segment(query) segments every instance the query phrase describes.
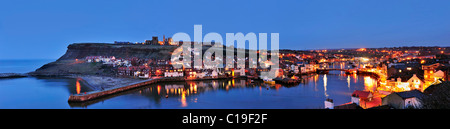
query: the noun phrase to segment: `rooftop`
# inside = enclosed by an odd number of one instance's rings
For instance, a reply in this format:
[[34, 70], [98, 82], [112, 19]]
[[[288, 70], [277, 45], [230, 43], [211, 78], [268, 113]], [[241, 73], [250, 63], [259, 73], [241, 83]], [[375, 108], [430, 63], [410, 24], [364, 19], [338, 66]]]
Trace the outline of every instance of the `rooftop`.
[[399, 92], [395, 93], [398, 95], [403, 99], [406, 99], [415, 97], [421, 99], [425, 97], [425, 94], [424, 94], [418, 90], [413, 90], [409, 91]]
[[334, 109], [364, 109], [358, 105], [354, 103], [345, 103], [347, 104], [338, 105], [340, 106], [335, 106]]
[[362, 91], [356, 90], [352, 93], [352, 96], [362, 98], [368, 98], [371, 93], [366, 91]]

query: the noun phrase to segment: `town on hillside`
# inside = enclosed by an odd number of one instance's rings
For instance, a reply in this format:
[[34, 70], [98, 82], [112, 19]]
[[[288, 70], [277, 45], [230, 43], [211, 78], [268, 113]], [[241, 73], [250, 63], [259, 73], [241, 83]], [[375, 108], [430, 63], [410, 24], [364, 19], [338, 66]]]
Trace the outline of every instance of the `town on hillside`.
[[[269, 70], [269, 68], [260, 66], [270, 66], [274, 63], [269, 60], [262, 62], [250, 59], [248, 57], [240, 58], [236, 56], [233, 57], [215, 58], [223, 61], [231, 59], [233, 65], [238, 61], [245, 61], [246, 68], [227, 67], [221, 68], [190, 67], [174, 68], [171, 59], [165, 59], [129, 57], [124, 58], [107, 55], [89, 55], [82, 59], [75, 59], [84, 63], [100, 63], [113, 69], [115, 76], [125, 78], [134, 78], [147, 79], [162, 78], [178, 80], [195, 80], [229, 78], [244, 77], [252, 79], [259, 79], [268, 85], [278, 86], [301, 83], [302, 76], [307, 76], [313, 74], [326, 74], [330, 71], [344, 71], [347, 75], [362, 74], [366, 74], [377, 78], [375, 87], [368, 90], [355, 90], [351, 96], [351, 102], [340, 105], [334, 105], [332, 98], [324, 100], [325, 108], [332, 109], [375, 109], [380, 108], [391, 109], [420, 108], [430, 108], [430, 98], [441, 90], [447, 88], [435, 88], [438, 87], [448, 87], [449, 74], [450, 68], [450, 47], [428, 47], [418, 46], [416, 47], [366, 48], [346, 49], [302, 50], [280, 50], [279, 55], [274, 55], [258, 52], [259, 56], [279, 56], [279, 68], [276, 73], [277, 78], [273, 79], [269, 79], [259, 78], [260, 72]], [[162, 41], [158, 41], [158, 37], [153, 37], [152, 39], [134, 43], [117, 41], [113, 44], [122, 45], [167, 45], [180, 46], [183, 42], [175, 42], [171, 39], [164, 36]], [[248, 68], [249, 63], [260, 64], [255, 68]], [[344, 64], [339, 67], [330, 67], [334, 64]], [[191, 65], [196, 60], [192, 59]], [[448, 97], [445, 103], [448, 104]]]

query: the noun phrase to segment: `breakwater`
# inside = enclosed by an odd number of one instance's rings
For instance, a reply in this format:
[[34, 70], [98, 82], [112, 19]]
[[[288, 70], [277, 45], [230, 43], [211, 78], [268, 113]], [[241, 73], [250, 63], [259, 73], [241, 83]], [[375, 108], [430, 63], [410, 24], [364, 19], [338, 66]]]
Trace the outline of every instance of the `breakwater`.
[[239, 77], [227, 77], [207, 78], [201, 78], [203, 79], [197, 78], [188, 79], [184, 78], [161, 78], [151, 79], [145, 80], [130, 84], [131, 85], [117, 87], [106, 89], [99, 91], [94, 91], [88, 92], [81, 94], [74, 94], [69, 96], [68, 102], [83, 102], [105, 97], [119, 93], [133, 89], [152, 84], [162, 82], [166, 82], [187, 81], [191, 81], [206, 80], [227, 79], [241, 78], [254, 79], [259, 79], [255, 77], [245, 76], [241, 76]]

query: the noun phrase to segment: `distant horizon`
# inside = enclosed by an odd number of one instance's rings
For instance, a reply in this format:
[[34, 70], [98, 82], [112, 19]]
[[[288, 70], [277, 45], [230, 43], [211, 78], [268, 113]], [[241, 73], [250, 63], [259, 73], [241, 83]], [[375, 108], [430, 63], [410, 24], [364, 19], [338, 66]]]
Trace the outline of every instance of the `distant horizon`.
[[[430, 46], [426, 45], [413, 45], [409, 46], [405, 45], [406, 46], [395, 46], [379, 47], [363, 47], [347, 48], [324, 48], [308, 49], [293, 49], [283, 48], [279, 48], [279, 50], [298, 50], [302, 51], [317, 50], [330, 50], [347, 49], [354, 49], [367, 48], [371, 49], [376, 48], [386, 48], [403, 47], [450, 47], [450, 45], [448, 46], [444, 46], [428, 45]], [[99, 43], [114, 44], [114, 42], [75, 42], [70, 44], [85, 43]], [[129, 41], [117, 41], [120, 42], [125, 42], [136, 43], [136, 40], [135, 42]]]
[[[58, 59], [66, 53], [63, 53], [63, 54], [59, 56], [56, 58], [0, 58], [0, 60], [4, 61], [9, 60], [42, 60], [56, 60]], [[340, 48], [322, 49], [309, 49], [305, 50], [291, 49], [287, 49], [281, 48], [278, 50], [290, 50], [303, 51], [320, 50], [334, 50], [347, 49], [345, 50], [354, 49], [361, 49], [359, 48]], [[440, 47], [444, 48], [446, 47], [450, 47], [450, 46], [398, 46], [396, 47], [377, 47], [365, 48], [368, 49], [372, 49], [387, 48], [391, 48], [408, 47]], [[91, 43], [95, 44], [95, 42], [78, 42], [76, 43], [72, 43], [70, 44], [85, 43]], [[100, 43], [113, 44], [115, 43], [101, 42], [97, 42]], [[138, 43], [137, 45], [139, 45]], [[67, 47], [66, 48], [67, 50]]]

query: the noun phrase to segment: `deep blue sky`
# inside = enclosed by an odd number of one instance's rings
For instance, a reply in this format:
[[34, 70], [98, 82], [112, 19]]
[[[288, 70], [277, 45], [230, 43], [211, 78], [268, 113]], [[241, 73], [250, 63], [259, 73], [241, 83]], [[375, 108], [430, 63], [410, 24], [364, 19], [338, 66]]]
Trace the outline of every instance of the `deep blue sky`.
[[143, 41], [157, 35], [162, 39], [163, 33], [168, 37], [177, 32], [193, 33], [193, 24], [203, 24], [203, 34], [210, 32], [218, 32], [225, 38], [225, 33], [247, 32], [264, 33], [280, 33], [280, 49], [296, 49], [300, 50], [313, 49], [348, 48], [371, 47], [418, 46], [450, 46], [450, 1], [446, 0], [311, 0], [298, 0], [294, 1], [274, 0], [245, 1], [241, 0], [199, 1], [179, 1], [171, 0], [149, 1], [125, 0], [121, 1], [113, 0], [72, 0], [1, 0], [0, 5], [0, 59], [56, 59], [65, 53], [67, 45], [76, 42], [86, 42]]

